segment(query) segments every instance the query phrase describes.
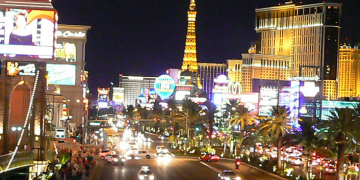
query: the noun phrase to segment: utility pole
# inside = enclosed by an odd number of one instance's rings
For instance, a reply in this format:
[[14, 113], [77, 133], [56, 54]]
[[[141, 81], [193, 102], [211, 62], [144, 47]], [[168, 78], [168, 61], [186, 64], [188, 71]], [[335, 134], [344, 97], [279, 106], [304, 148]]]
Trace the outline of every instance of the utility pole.
[[[189, 112], [187, 108], [186, 118], [186, 122], [185, 122], [186, 124], [185, 129], [186, 133], [186, 137], [187, 139], [189, 134], [188, 131], [188, 114]], [[185, 146], [184, 155], [188, 154], [187, 153], [187, 151], [186, 142], [184, 142], [184, 148]]]

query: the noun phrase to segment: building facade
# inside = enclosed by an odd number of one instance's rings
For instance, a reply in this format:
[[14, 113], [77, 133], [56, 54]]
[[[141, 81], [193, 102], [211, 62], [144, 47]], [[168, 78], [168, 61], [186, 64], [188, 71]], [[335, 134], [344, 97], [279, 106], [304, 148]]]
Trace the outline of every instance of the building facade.
[[352, 47], [345, 44], [341, 46], [340, 45], [339, 56], [339, 87], [338, 96], [339, 98], [348, 97], [358, 97], [360, 94], [360, 49], [356, 46]]
[[261, 54], [282, 56], [289, 57], [290, 77], [312, 77], [319, 76], [323, 83], [323, 95], [328, 99], [337, 97], [338, 59], [340, 26], [341, 4], [333, 3], [322, 3], [302, 5], [303, 4], [295, 5], [290, 2], [283, 5], [256, 9], [256, 15], [255, 28], [256, 32], [261, 34]]
[[156, 78], [157, 77], [152, 77], [132, 76], [123, 76], [121, 73], [119, 76], [119, 86], [120, 88], [124, 88], [124, 106], [128, 106], [131, 105], [135, 107], [137, 98], [141, 95], [145, 95], [145, 92], [150, 89], [154, 89], [154, 85]]
[[198, 63], [198, 74], [200, 78], [201, 83], [203, 88], [202, 87], [203, 92], [206, 92], [211, 98], [212, 91], [214, 87], [214, 79], [218, 76], [222, 74], [226, 75], [227, 74], [226, 69], [227, 69], [227, 65], [222, 63]]
[[60, 127], [71, 126], [67, 128], [74, 130], [85, 122], [85, 110], [84, 99], [86, 99], [87, 88], [87, 72], [85, 72], [85, 67], [86, 63], [85, 58], [85, 53], [87, 38], [87, 32], [90, 28], [89, 26], [71, 25], [65, 25], [59, 24], [56, 34], [55, 55], [55, 61], [47, 64], [48, 78], [48, 88], [47, 97], [51, 106], [51, 104], [55, 98], [55, 104], [62, 101], [58, 98], [63, 98], [66, 105], [67, 111], [62, 114], [60, 109], [60, 114], [53, 118], [53, 123]]
[[188, 24], [187, 31], [185, 48], [183, 62], [182, 67], [182, 71], [189, 70], [193, 72], [197, 72], [198, 68], [197, 61], [196, 39], [196, 15], [197, 13], [195, 0], [190, 0], [190, 4], [188, 12]]

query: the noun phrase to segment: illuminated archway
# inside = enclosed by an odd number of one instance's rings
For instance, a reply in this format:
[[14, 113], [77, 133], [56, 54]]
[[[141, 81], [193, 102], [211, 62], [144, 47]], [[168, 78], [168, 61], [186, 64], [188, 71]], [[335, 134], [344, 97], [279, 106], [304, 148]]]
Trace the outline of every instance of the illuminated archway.
[[17, 142], [20, 137], [21, 129], [18, 127], [22, 128], [24, 125], [26, 118], [29, 106], [31, 95], [31, 91], [29, 87], [23, 83], [18, 83], [20, 84], [16, 85], [11, 94], [10, 99], [9, 126], [8, 124], [9, 130], [9, 140], [10, 144], [14, 146]]

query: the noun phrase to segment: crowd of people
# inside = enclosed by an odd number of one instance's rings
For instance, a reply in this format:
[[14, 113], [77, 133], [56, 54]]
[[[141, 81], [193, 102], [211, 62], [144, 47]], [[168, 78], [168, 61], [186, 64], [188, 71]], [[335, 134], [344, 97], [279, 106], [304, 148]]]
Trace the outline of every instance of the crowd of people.
[[65, 164], [61, 166], [60, 170], [57, 171], [53, 177], [54, 180], [80, 180], [85, 179], [90, 175], [90, 171], [95, 164], [96, 162], [93, 158], [95, 151], [91, 150], [89, 151], [91, 152], [83, 151], [79, 151], [72, 149], [62, 148], [64, 149], [61, 149], [60, 153], [66, 153], [71, 154], [71, 157]]

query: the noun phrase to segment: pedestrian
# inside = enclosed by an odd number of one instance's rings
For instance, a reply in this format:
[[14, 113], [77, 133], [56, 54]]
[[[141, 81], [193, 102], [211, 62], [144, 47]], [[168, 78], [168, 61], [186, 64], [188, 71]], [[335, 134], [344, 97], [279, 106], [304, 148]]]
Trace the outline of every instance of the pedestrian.
[[90, 171], [89, 173], [90, 165], [88, 160], [86, 160], [85, 163], [84, 162], [86, 172], [85, 173], [86, 177], [89, 176]]
[[66, 169], [62, 168], [60, 170], [60, 180], [65, 180], [65, 170]]

